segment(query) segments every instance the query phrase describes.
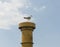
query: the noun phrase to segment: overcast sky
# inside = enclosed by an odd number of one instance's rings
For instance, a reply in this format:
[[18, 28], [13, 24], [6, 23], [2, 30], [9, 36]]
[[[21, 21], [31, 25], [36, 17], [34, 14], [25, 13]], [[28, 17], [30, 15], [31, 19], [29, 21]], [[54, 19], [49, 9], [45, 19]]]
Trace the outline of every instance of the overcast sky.
[[33, 40], [34, 44], [33, 47], [60, 47], [60, 0], [0, 0], [0, 47], [21, 47], [21, 43], [20, 45], [21, 41], [21, 35], [22, 35], [20, 30], [18, 28], [18, 24], [25, 21], [23, 18], [24, 16], [28, 16], [32, 15], [32, 17], [31, 21], [32, 21], [36, 24], [36, 28], [33, 33]]

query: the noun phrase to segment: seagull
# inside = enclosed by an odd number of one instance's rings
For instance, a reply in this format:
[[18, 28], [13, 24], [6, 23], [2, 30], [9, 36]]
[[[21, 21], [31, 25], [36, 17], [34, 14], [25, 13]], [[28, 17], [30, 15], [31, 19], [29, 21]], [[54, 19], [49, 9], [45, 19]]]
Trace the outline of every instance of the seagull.
[[33, 15], [26, 17], [23, 18], [29, 20], [30, 20], [32, 16]]

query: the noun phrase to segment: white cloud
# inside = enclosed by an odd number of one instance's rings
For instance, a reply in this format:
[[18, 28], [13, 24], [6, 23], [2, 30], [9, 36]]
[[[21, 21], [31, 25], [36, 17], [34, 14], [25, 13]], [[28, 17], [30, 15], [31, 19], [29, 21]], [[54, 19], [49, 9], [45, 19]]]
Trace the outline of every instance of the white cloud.
[[[5, 1], [4, 2], [0, 1], [0, 29], [11, 29], [9, 28], [13, 25], [16, 25], [20, 22], [26, 21], [25, 20], [24, 21], [22, 17], [27, 15], [29, 14], [23, 14], [22, 11], [20, 11], [17, 9], [28, 8], [32, 6], [32, 4], [31, 4], [29, 0], [10, 0], [9, 2]], [[34, 9], [32, 10], [39, 11], [38, 9], [39, 8], [36, 8], [32, 7]], [[39, 9], [41, 9], [41, 10], [45, 8], [44, 6], [40, 8]]]
[[33, 10], [37, 12], [42, 11], [47, 8], [45, 7], [47, 6], [43, 6], [39, 7], [33, 7]]
[[19, 22], [23, 21], [22, 18], [24, 15], [28, 15], [26, 14], [24, 14], [20, 11], [19, 13], [18, 8], [22, 9], [20, 8], [26, 8], [27, 7], [29, 3], [28, 4], [27, 0], [11, 0], [11, 2], [4, 2], [0, 1], [0, 29], [11, 29], [9, 28], [13, 25], [15, 25]]

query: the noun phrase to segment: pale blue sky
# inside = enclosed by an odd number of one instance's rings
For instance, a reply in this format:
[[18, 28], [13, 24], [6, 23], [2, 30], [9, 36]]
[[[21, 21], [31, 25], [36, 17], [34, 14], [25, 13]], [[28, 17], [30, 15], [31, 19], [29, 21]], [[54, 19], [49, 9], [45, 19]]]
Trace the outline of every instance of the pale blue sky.
[[[25, 14], [29, 14], [33, 16], [34, 20], [34, 21], [36, 24], [36, 28], [33, 33], [33, 40], [35, 44], [34, 43], [33, 47], [60, 47], [60, 12], [59, 14], [60, 10], [60, 0], [30, 0], [30, 4], [31, 2], [32, 6], [28, 8], [22, 8], [18, 10], [20, 11], [24, 14], [27, 13]], [[20, 45], [21, 41], [21, 32], [18, 28], [18, 25], [12, 25], [10, 30], [2, 29], [0, 29], [0, 47], [21, 47], [21, 43]], [[33, 9], [34, 8], [38, 9], [37, 10], [37, 11]], [[42, 8], [41, 10], [38, 8]], [[43, 8], [44, 6], [46, 8]], [[1, 1], [2, 1], [3, 0], [1, 0]]]

